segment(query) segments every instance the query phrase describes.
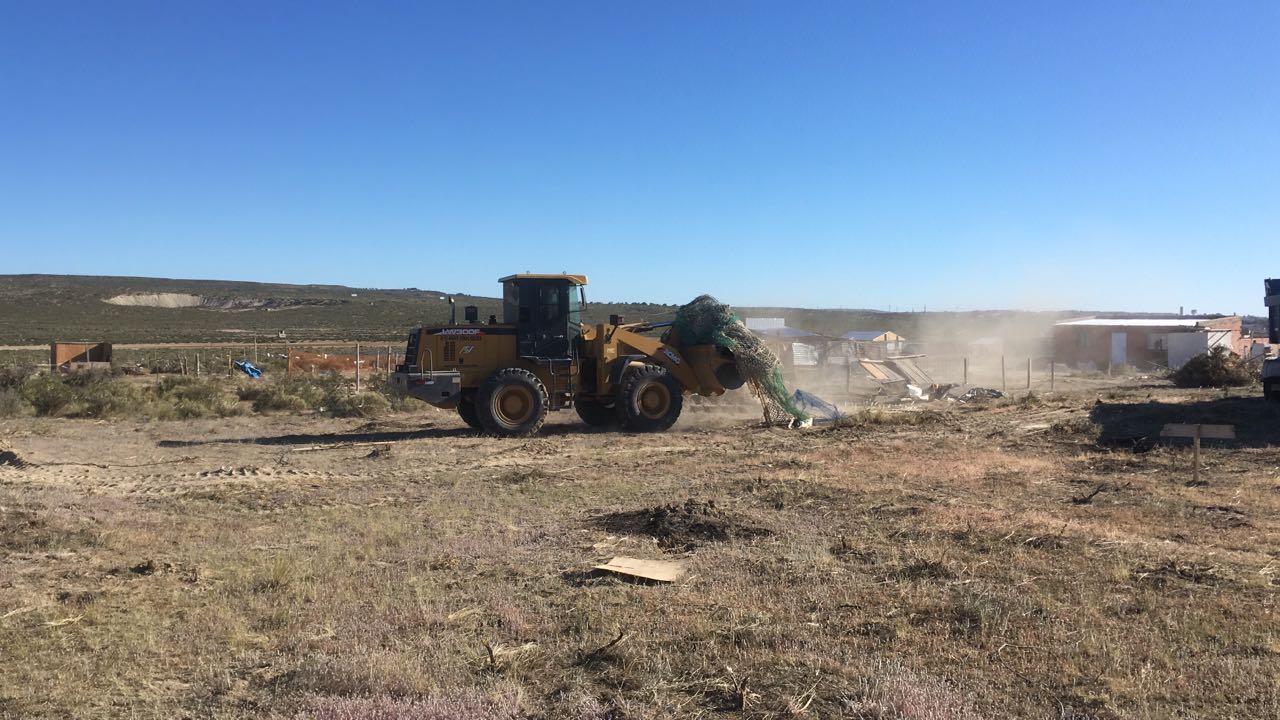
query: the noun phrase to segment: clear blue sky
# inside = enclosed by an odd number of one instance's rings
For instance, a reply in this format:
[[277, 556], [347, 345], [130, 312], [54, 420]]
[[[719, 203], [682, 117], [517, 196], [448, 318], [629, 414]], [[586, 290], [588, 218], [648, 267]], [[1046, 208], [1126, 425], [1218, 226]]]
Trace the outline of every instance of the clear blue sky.
[[497, 276], [521, 270], [588, 272], [595, 298], [681, 302], [708, 291], [733, 304], [843, 307], [1189, 309], [1262, 313], [1262, 278], [1280, 269], [1280, 2], [448, 2], [0, 2], [0, 272], [141, 275], [426, 288], [494, 295]]

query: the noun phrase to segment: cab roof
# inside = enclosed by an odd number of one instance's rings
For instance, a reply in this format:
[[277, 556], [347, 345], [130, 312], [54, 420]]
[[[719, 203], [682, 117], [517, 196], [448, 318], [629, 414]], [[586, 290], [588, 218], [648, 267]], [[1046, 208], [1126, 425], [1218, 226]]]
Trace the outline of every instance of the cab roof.
[[512, 280], [523, 279], [565, 280], [574, 285], [588, 285], [587, 275], [563, 274], [534, 274], [526, 273], [506, 276], [499, 279], [499, 282], [505, 283]]

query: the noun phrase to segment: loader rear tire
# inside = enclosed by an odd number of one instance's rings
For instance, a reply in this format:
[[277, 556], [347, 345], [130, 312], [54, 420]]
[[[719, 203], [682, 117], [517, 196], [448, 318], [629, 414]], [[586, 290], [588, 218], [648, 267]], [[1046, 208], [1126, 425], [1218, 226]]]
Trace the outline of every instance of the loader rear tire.
[[476, 391], [472, 390], [464, 390], [461, 395], [457, 408], [458, 413], [462, 420], [469, 426], [474, 429], [481, 430], [485, 429], [479, 417], [476, 402]]
[[588, 397], [574, 399], [574, 407], [578, 415], [586, 425], [594, 427], [609, 427], [618, 425], [619, 421], [616, 403], [605, 404], [594, 398]]
[[532, 435], [540, 429], [545, 420], [549, 404], [548, 394], [542, 382], [531, 372], [518, 368], [507, 368], [496, 371], [483, 382], [478, 391], [475, 404], [478, 417], [485, 430], [495, 435], [507, 437], [518, 437]]
[[630, 373], [623, 382], [617, 404], [618, 416], [625, 430], [633, 432], [656, 432], [668, 430], [679, 417], [683, 404], [683, 386], [666, 369], [656, 365], [647, 365]]

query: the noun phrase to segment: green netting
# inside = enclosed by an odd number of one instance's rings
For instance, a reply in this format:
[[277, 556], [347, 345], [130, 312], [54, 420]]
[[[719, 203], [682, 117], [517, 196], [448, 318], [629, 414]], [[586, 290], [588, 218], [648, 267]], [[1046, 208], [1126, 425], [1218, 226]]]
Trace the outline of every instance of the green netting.
[[761, 403], [766, 423], [787, 423], [806, 420], [808, 416], [796, 406], [784, 383], [779, 360], [757, 336], [750, 332], [738, 317], [725, 305], [708, 295], [701, 295], [677, 311], [673, 327], [683, 345], [713, 344], [733, 353], [739, 373]]

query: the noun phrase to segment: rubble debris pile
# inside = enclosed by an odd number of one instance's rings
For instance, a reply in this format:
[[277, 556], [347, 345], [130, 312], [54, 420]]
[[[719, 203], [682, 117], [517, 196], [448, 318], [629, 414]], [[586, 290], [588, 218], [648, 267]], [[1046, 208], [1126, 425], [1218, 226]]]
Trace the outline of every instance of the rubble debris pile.
[[709, 295], [702, 295], [677, 310], [673, 328], [684, 345], [713, 344], [733, 354], [739, 373], [761, 403], [766, 424], [791, 424], [808, 422], [809, 416], [798, 407], [786, 389], [783, 379], [781, 363], [773, 352], [725, 305]]
[[957, 401], [964, 403], [973, 402], [983, 402], [1002, 398], [1006, 395], [1001, 391], [987, 388], [975, 387], [970, 389], [958, 397]]
[[1169, 375], [1170, 379], [1178, 388], [1218, 388], [1247, 386], [1256, 381], [1257, 373], [1256, 368], [1246, 359], [1231, 353], [1222, 347], [1215, 347], [1209, 352], [1194, 357]]

